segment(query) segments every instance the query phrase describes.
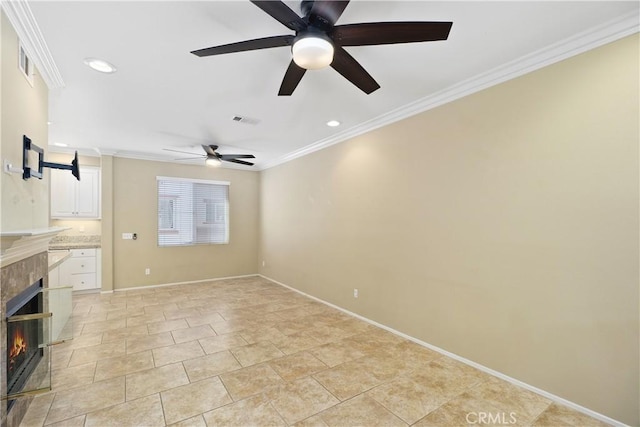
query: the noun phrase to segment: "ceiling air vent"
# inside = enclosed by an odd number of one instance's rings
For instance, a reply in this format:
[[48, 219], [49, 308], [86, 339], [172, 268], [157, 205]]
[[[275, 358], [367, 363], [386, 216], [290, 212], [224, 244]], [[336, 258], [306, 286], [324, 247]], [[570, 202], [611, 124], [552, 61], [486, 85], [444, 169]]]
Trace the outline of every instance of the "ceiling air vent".
[[251, 118], [237, 115], [232, 118], [233, 121], [240, 123], [252, 125], [255, 125], [259, 123], [258, 119]]

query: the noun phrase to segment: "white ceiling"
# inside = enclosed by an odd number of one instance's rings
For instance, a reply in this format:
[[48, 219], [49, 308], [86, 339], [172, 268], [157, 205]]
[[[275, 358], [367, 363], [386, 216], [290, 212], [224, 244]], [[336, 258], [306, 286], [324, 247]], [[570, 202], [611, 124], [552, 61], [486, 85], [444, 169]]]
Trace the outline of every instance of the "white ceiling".
[[[201, 154], [200, 144], [219, 144], [221, 153], [255, 153], [257, 170], [263, 168], [474, 91], [629, 33], [628, 21], [637, 20], [639, 3], [606, 1], [571, 2], [352, 1], [337, 24], [380, 21], [453, 21], [449, 41], [346, 48], [382, 86], [379, 90], [367, 96], [331, 68], [307, 72], [291, 98], [276, 96], [290, 58], [290, 49], [286, 47], [200, 58], [188, 53], [196, 49], [254, 38], [293, 33], [248, 1], [124, 1], [30, 1], [30, 7], [63, 80], [64, 87], [51, 89], [49, 143], [65, 143], [74, 148], [130, 157], [172, 159], [183, 156], [162, 150], [168, 148]], [[97, 57], [113, 63], [119, 71], [109, 76], [94, 71], [82, 64], [85, 57]], [[236, 114], [258, 120], [255, 125], [231, 121]], [[342, 122], [342, 126], [330, 129], [324, 123], [332, 118]], [[299, 2], [285, 2], [299, 14]]]

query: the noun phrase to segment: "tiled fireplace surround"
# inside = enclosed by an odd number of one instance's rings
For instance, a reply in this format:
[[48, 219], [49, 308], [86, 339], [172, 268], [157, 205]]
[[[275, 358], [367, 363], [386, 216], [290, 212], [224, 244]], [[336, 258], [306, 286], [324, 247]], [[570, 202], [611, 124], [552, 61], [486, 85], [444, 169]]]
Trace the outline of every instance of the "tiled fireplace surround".
[[[5, 317], [7, 301], [19, 294], [25, 289], [41, 278], [43, 278], [43, 286], [48, 287], [48, 252], [41, 252], [4, 266], [0, 270], [0, 313]], [[32, 400], [31, 396], [16, 399], [8, 414], [5, 400], [0, 402], [0, 426], [18, 426]], [[2, 397], [7, 394], [6, 374], [7, 370], [7, 323], [2, 319], [0, 330], [0, 390]]]

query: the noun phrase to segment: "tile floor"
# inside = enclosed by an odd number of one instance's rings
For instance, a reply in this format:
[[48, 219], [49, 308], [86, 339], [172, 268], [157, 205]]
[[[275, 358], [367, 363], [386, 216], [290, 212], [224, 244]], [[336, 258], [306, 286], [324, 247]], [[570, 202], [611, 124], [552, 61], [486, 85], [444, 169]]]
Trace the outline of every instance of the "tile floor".
[[505, 382], [261, 278], [255, 277], [119, 292], [107, 295], [74, 295], [74, 318], [75, 340], [53, 347], [52, 368], [52, 391], [34, 398], [22, 426], [285, 426], [453, 426], [485, 424], [536, 426], [596, 426], [605, 424]]

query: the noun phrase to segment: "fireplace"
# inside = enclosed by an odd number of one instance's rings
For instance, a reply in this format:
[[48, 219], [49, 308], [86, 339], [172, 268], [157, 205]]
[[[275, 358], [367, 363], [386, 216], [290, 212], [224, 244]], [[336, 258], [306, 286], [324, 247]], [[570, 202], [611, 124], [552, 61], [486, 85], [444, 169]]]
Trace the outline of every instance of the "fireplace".
[[[30, 377], [43, 357], [44, 351], [41, 344], [45, 342], [43, 322], [41, 316], [43, 312], [43, 280], [41, 279], [7, 302], [7, 346], [6, 363], [7, 394], [11, 395], [21, 392]], [[10, 408], [13, 400], [8, 400], [8, 408]]]

